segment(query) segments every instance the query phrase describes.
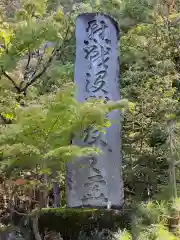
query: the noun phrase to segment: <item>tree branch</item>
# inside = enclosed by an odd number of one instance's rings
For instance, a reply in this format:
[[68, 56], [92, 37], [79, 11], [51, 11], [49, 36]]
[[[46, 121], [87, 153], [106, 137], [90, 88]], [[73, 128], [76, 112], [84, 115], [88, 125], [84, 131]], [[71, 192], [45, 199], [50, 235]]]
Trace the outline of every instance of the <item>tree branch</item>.
[[65, 47], [64, 44], [66, 41], [67, 36], [70, 28], [70, 24], [69, 24], [66, 31], [64, 38], [64, 40], [60, 47], [58, 48], [54, 48], [53, 52], [52, 50], [52, 55], [50, 56], [43, 69], [28, 82], [25, 86], [25, 87], [20, 90], [22, 92], [26, 92], [28, 87], [35, 83], [41, 76], [45, 73], [52, 62], [57, 53], [59, 53], [60, 50], [62, 55], [62, 51], [63, 52]]
[[35, 214], [32, 218], [32, 222], [33, 232], [36, 240], [42, 240], [41, 236], [39, 232], [38, 221], [38, 214]]
[[30, 214], [18, 212], [17, 210], [12, 210], [12, 213], [15, 213], [20, 216], [32, 216]]
[[176, 161], [175, 163], [175, 167], [176, 166], [180, 164], [180, 161]]
[[31, 58], [30, 48], [29, 50], [28, 48], [28, 61], [26, 65], [25, 70], [27, 70], [29, 66]]
[[28, 49], [28, 60], [26, 65], [25, 68], [24, 80], [25, 80], [28, 73], [27, 70], [28, 72], [29, 65], [31, 60], [31, 56], [30, 49]]
[[43, 54], [40, 55], [38, 59], [38, 61], [36, 65], [35, 69], [31, 76], [31, 78], [33, 78], [37, 72], [38, 68], [38, 67], [41, 63], [44, 55], [45, 53], [45, 48]]
[[19, 87], [9, 75], [3, 70], [2, 71], [2, 72], [7, 79], [10, 80], [10, 81], [13, 85], [19, 94], [21, 92]]
[[54, 58], [55, 54], [53, 54], [57, 51], [54, 51], [53, 53], [45, 65], [41, 72], [40, 72], [36, 75], [26, 84], [24, 88], [21, 89], [21, 92], [26, 92], [27, 88], [36, 82], [47, 70]]

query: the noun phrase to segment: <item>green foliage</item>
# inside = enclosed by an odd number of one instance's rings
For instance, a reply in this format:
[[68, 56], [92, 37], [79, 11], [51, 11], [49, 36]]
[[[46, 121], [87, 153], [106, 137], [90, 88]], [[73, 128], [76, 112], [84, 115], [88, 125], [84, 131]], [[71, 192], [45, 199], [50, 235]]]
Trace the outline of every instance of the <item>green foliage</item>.
[[142, 239], [153, 240], [167, 239], [170, 240], [178, 240], [178, 237], [177, 237], [171, 233], [164, 227], [160, 225], [156, 225], [158, 226], [154, 226], [150, 227], [144, 231], [140, 233], [139, 238], [138, 236], [138, 240], [144, 240]]
[[[140, 204], [136, 210], [133, 217], [132, 226], [132, 235], [138, 239], [138, 240], [145, 239], [151, 240], [152, 239], [158, 240], [162, 237], [166, 239], [178, 239], [178, 230], [176, 230], [174, 234], [169, 231], [170, 226], [169, 219], [171, 218], [172, 214], [172, 209], [174, 208], [174, 204], [172, 202], [162, 201], [157, 201], [153, 202], [149, 202], [146, 204]], [[178, 214], [178, 212], [175, 213]]]
[[[44, 163], [47, 169], [50, 166], [56, 166], [56, 170], [58, 170], [58, 164], [61, 169], [63, 163], [69, 161], [78, 156], [83, 156], [97, 152], [97, 150], [90, 148], [79, 148], [81, 147], [71, 145], [71, 141], [73, 136], [80, 131], [82, 136], [84, 130], [90, 126], [94, 126], [101, 131], [108, 123], [108, 119], [104, 118], [106, 114], [115, 104], [105, 104], [102, 102], [87, 102], [82, 104], [75, 101], [73, 97], [73, 89], [69, 84], [62, 89], [56, 93], [48, 96], [43, 96], [37, 100], [39, 102], [34, 102], [25, 108], [19, 107], [16, 112], [16, 122], [2, 128], [0, 140], [1, 150], [1, 155], [4, 159], [9, 161], [10, 169], [15, 169], [15, 167], [30, 167], [32, 170], [37, 164], [44, 165]], [[120, 101], [119, 106], [121, 107], [122, 103]], [[119, 105], [116, 102], [115, 105]]]
[[132, 240], [131, 234], [126, 230], [122, 231], [121, 230], [119, 231], [115, 234], [114, 235], [115, 240]]
[[77, 240], [91, 240], [89, 239], [96, 240], [108, 240], [112, 239], [112, 233], [106, 229], [104, 229], [101, 231], [100, 231], [97, 229], [93, 231], [89, 234], [84, 232], [80, 232], [79, 236], [78, 236]]

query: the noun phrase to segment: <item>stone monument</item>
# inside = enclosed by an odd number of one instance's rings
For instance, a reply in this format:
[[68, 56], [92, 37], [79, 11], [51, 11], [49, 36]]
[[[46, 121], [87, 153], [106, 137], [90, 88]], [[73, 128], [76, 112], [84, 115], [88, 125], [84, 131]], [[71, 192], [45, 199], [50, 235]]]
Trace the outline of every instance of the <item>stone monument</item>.
[[[121, 118], [119, 110], [111, 111], [108, 116], [112, 124], [110, 128], [106, 129], [106, 134], [98, 132], [96, 129], [88, 129], [83, 140], [74, 139], [73, 144], [84, 146], [89, 146], [93, 145], [102, 149], [101, 155], [94, 155], [76, 159], [71, 163], [67, 163], [67, 174], [66, 178], [67, 190], [67, 207], [105, 207], [110, 206], [118, 209], [123, 203], [123, 183], [121, 170], [122, 166], [121, 162], [122, 158], [120, 148], [121, 143], [120, 132], [120, 126]], [[75, 74], [75, 83], [77, 88], [76, 99], [80, 102], [86, 101], [89, 98], [93, 98], [116, 101], [120, 99], [119, 74], [119, 60], [117, 46], [119, 31], [116, 23], [112, 18], [107, 15], [96, 13], [84, 13], [77, 18], [76, 27], [76, 51]]]

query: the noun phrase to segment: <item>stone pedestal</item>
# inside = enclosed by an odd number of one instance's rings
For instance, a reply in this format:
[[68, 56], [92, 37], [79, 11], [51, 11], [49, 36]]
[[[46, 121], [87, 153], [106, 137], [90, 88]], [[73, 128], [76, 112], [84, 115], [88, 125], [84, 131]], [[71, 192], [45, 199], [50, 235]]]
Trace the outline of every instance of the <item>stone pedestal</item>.
[[[120, 127], [121, 117], [119, 111], [113, 111], [108, 115], [112, 124], [110, 128], [107, 129], [106, 134], [100, 133], [95, 129], [89, 129], [82, 140], [74, 140], [73, 144], [84, 146], [94, 145], [102, 149], [102, 154], [94, 156], [90, 156], [77, 159], [72, 163], [67, 163], [67, 177], [66, 181], [67, 185], [67, 203], [68, 207], [105, 207], [109, 206], [117, 208], [123, 204], [123, 185], [121, 169], [122, 167], [121, 160], [122, 158], [120, 148], [121, 143], [120, 134]], [[117, 46], [118, 36], [119, 34], [116, 22], [107, 15], [101, 14], [86, 13], [79, 16], [76, 23], [76, 51], [75, 74], [75, 81], [77, 89], [76, 97], [79, 102], [82, 102], [91, 97], [99, 99], [104, 99], [105, 101], [112, 100], [116, 101], [120, 99], [119, 75], [119, 60]]]

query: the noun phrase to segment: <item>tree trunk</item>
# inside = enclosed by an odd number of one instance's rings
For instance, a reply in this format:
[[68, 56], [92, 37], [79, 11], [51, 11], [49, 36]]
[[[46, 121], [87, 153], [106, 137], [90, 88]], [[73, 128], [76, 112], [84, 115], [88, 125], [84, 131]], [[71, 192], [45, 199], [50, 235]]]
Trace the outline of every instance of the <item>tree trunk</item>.
[[58, 182], [54, 182], [56, 183], [53, 183], [53, 188], [54, 202], [54, 207], [60, 207], [60, 203], [61, 199], [60, 194], [60, 187]]
[[176, 164], [175, 166], [176, 161], [175, 157], [174, 146], [173, 141], [175, 137], [174, 134], [175, 126], [175, 122], [173, 120], [170, 122], [169, 131], [169, 136], [170, 152], [171, 156], [170, 157], [169, 167], [170, 175], [170, 181], [172, 188], [172, 197], [174, 202], [177, 197], [177, 191], [176, 174]]
[[36, 240], [42, 240], [42, 239], [39, 232], [38, 223], [38, 216], [36, 213], [32, 218], [33, 232]]

